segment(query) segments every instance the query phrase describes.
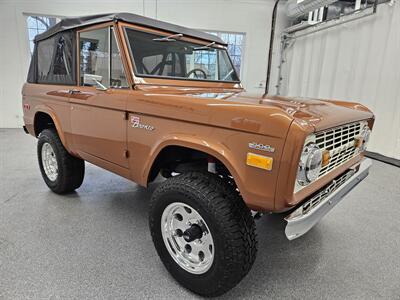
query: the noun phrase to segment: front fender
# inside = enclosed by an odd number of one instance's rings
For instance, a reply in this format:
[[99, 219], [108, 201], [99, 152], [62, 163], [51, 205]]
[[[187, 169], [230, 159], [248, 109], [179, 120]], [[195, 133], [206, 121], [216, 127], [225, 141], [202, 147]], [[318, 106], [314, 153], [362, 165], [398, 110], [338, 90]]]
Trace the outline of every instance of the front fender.
[[[243, 199], [249, 208], [260, 211], [270, 211], [274, 209], [274, 198], [276, 183], [284, 140], [247, 133], [214, 129], [207, 136], [195, 135], [188, 133], [168, 135], [148, 151], [149, 158], [146, 162], [139, 177], [142, 185], [147, 185], [147, 180], [153, 165], [162, 150], [169, 146], [180, 146], [200, 151], [208, 154], [219, 160], [228, 170], [233, 177]], [[268, 171], [250, 166], [246, 164], [247, 152], [251, 152], [272, 157], [274, 161], [272, 170]], [[275, 148], [275, 152], [271, 153], [258, 151], [248, 147], [249, 142], [258, 142], [266, 145], [270, 145]]]
[[230, 149], [220, 142], [216, 141], [210, 141], [209, 137], [207, 140], [186, 135], [182, 134], [175, 134], [167, 137], [154, 147], [150, 155], [150, 158], [145, 166], [143, 174], [143, 178], [147, 179], [150, 173], [152, 167], [156, 159], [162, 150], [169, 146], [179, 146], [191, 149], [200, 151], [208, 154], [214, 157], [220, 161], [229, 171], [234, 178], [237, 185], [240, 189], [243, 181], [237, 167], [238, 163], [234, 155]]

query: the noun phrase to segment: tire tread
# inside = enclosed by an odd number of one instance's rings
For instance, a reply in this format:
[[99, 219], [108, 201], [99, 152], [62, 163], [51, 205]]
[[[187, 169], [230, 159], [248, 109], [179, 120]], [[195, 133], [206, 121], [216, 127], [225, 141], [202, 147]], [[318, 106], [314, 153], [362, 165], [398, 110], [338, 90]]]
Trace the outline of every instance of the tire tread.
[[[223, 230], [225, 239], [224, 260], [225, 264], [221, 270], [218, 280], [205, 290], [195, 289], [189, 285], [187, 287], [199, 294], [206, 296], [217, 296], [222, 294], [229, 290], [239, 283], [246, 275], [250, 270], [255, 260], [257, 251], [257, 240], [254, 220], [248, 208], [241, 197], [238, 191], [231, 185], [217, 175], [206, 173], [193, 172], [191, 173], [185, 173], [168, 179], [157, 188], [153, 195], [150, 205], [150, 211], [151, 213], [158, 200], [166, 193], [172, 190], [178, 190], [187, 193], [193, 193], [197, 199], [203, 202], [207, 208], [208, 212], [215, 218]], [[154, 227], [154, 220], [150, 214], [150, 228]], [[154, 242], [155, 239], [154, 230], [151, 230]]]
[[[38, 156], [41, 173], [48, 187], [54, 192], [58, 194], [62, 194], [69, 193], [80, 187], [84, 178], [85, 167], [84, 162], [82, 159], [75, 157], [68, 153], [68, 152], [63, 145], [60, 138], [55, 129], [51, 128], [52, 129], [46, 129], [41, 132], [39, 136], [38, 147]], [[57, 178], [56, 185], [49, 181], [43, 169], [41, 161], [41, 145], [45, 142], [49, 142], [54, 147], [58, 157], [59, 178]]]

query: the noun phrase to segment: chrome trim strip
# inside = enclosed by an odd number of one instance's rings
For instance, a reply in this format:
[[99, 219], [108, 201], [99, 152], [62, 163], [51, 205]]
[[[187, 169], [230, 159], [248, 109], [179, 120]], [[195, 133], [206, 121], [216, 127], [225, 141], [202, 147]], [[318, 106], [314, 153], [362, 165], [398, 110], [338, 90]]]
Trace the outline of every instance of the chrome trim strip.
[[[342, 184], [330, 194], [315, 206], [307, 210], [304, 209], [305, 206], [309, 206], [314, 197], [312, 197], [285, 218], [287, 222], [285, 230], [286, 237], [290, 240], [292, 240], [301, 236], [308, 232], [312, 227], [318, 223], [320, 219], [324, 216], [338, 203], [342, 200], [345, 195], [349, 192], [368, 175], [370, 166], [372, 165], [372, 159], [365, 158], [361, 163], [351, 168], [351, 169], [355, 169], [359, 166], [358, 171], [352, 175]], [[337, 182], [334, 180], [326, 187], [318, 193], [328, 193]]]

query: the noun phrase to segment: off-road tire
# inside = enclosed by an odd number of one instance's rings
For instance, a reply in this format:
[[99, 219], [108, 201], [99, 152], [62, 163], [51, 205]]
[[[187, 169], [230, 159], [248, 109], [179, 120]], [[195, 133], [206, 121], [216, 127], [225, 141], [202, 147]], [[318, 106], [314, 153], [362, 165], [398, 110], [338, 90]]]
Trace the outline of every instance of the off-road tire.
[[[47, 186], [54, 192], [58, 194], [63, 194], [71, 192], [80, 187], [84, 178], [85, 168], [85, 164], [83, 160], [69, 154], [63, 145], [55, 129], [45, 129], [39, 135], [37, 147], [37, 153], [40, 170], [43, 178]], [[49, 143], [53, 149], [56, 157], [58, 168], [58, 173], [57, 178], [53, 181], [49, 179], [44, 170], [42, 159], [42, 148], [45, 143]]]
[[[256, 257], [257, 243], [255, 224], [250, 211], [235, 188], [219, 177], [210, 173], [185, 173], [168, 179], [159, 186], [155, 191], [150, 202], [149, 219], [150, 230], [156, 250], [166, 268], [179, 283], [188, 289], [200, 295], [209, 297], [221, 295], [234, 287], [244, 278], [251, 268]], [[161, 217], [165, 208], [173, 202], [180, 202], [188, 204], [198, 212], [206, 222], [211, 232], [215, 246], [214, 259], [209, 270], [202, 274], [193, 274], [185, 270], [176, 263], [169, 253], [162, 236], [161, 227]]]

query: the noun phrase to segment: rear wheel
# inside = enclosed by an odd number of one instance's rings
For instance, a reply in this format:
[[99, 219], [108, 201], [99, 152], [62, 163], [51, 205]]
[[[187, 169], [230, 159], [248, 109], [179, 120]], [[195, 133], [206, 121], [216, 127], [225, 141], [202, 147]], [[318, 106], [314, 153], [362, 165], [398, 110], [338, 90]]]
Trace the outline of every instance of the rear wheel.
[[233, 288], [250, 270], [256, 257], [257, 245], [254, 221], [249, 210], [234, 187], [215, 175], [207, 173], [186, 173], [168, 179], [157, 188], [152, 197], [150, 208], [150, 228], [154, 244], [161, 259], [168, 270], [179, 283], [196, 293], [205, 296], [218, 296]]
[[60, 139], [55, 129], [45, 129], [39, 134], [37, 151], [40, 170], [43, 178], [48, 187], [54, 192], [60, 194], [71, 192], [80, 187], [83, 181], [85, 168], [84, 161], [69, 154], [62, 144]]

